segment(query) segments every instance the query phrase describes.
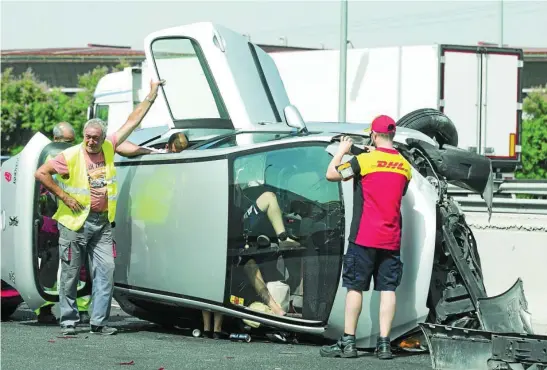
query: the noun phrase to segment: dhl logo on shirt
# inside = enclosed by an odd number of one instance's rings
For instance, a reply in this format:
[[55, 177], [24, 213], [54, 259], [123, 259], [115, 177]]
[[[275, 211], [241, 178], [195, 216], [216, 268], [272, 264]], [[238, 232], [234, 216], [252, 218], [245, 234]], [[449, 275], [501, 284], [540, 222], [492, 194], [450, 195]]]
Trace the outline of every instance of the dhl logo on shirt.
[[390, 161], [390, 162], [382, 160], [378, 160], [377, 163], [377, 167], [382, 168], [388, 168], [392, 169], [405, 170], [403, 162], [394, 162]]
[[410, 181], [411, 175], [411, 165], [399, 154], [391, 153], [387, 153], [380, 150], [376, 150], [371, 153], [363, 154], [357, 156], [361, 169], [361, 175], [364, 176], [371, 173], [378, 172], [391, 172], [398, 173], [404, 176]]

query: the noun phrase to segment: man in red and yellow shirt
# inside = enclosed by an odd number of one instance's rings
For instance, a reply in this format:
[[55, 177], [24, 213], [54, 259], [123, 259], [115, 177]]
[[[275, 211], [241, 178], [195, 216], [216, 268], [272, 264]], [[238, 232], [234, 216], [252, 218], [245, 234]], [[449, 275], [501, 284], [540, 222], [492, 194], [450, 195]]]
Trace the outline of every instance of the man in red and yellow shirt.
[[355, 332], [362, 305], [362, 291], [368, 291], [372, 277], [374, 277], [374, 290], [380, 291], [380, 336], [377, 343], [377, 354], [380, 359], [392, 359], [389, 335], [395, 311], [396, 301], [395, 291], [401, 281], [403, 265], [400, 258], [401, 232], [402, 228], [401, 203], [411, 179], [411, 166], [406, 160], [392, 145], [397, 123], [389, 117], [384, 115], [376, 118], [371, 124], [371, 138], [375, 147], [367, 147], [368, 152], [355, 156], [348, 162], [341, 164], [343, 156], [349, 153], [352, 145], [351, 139], [345, 137], [341, 140], [339, 150], [330, 163], [326, 176], [329, 181], [344, 181], [354, 178], [354, 195], [353, 214], [348, 249], [344, 257], [343, 276], [343, 286], [348, 289], [346, 301], [344, 334], [336, 344], [322, 348], [320, 354], [325, 357], [358, 357], [355, 342]]

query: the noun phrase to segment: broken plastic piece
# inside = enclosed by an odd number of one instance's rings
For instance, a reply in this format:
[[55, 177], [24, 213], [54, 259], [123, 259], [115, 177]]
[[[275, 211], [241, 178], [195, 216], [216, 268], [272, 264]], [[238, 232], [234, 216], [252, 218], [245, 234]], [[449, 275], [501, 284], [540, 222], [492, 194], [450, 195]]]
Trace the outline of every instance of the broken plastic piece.
[[531, 323], [531, 315], [528, 311], [528, 305], [524, 294], [523, 283], [519, 277], [514, 285], [505, 292], [493, 297], [483, 298], [479, 298], [477, 304], [479, 319], [485, 331], [507, 333], [520, 333], [533, 334]]

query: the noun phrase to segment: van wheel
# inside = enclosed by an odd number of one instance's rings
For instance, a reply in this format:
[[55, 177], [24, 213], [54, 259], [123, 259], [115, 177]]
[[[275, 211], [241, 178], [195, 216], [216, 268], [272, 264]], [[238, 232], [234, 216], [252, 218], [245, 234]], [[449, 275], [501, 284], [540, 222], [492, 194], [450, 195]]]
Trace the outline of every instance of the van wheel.
[[438, 110], [430, 108], [422, 108], [411, 112], [399, 119], [396, 124], [398, 126], [413, 129], [419, 131], [428, 136], [435, 139], [439, 145], [441, 147], [446, 144], [457, 147], [458, 143], [458, 132], [453, 122], [443, 113]]

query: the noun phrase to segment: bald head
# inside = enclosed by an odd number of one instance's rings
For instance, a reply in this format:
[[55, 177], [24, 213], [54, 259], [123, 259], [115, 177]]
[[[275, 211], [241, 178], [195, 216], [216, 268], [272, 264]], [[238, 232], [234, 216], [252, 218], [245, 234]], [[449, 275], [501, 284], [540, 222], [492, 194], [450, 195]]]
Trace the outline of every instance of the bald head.
[[75, 132], [72, 126], [67, 122], [59, 122], [53, 129], [53, 141], [56, 142], [65, 142], [72, 143], [75, 139]]

